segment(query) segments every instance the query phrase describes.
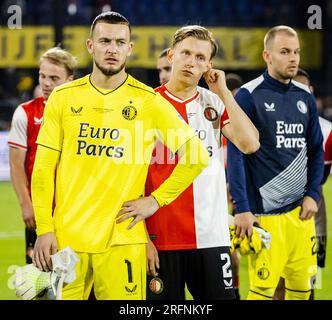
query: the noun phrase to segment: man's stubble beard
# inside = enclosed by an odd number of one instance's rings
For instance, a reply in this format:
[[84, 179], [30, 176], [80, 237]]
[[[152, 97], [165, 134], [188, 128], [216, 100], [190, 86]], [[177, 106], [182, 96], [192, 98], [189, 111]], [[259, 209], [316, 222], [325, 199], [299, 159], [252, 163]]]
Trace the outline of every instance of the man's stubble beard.
[[279, 77], [284, 80], [290, 80], [294, 78], [297, 74], [297, 72], [298, 68], [297, 68], [295, 73], [293, 74], [285, 72], [278, 72]]
[[117, 74], [123, 70], [125, 66], [126, 62], [126, 60], [119, 68], [115, 69], [107, 69], [103, 67], [96, 61], [94, 61], [97, 68], [106, 76], [112, 76]]

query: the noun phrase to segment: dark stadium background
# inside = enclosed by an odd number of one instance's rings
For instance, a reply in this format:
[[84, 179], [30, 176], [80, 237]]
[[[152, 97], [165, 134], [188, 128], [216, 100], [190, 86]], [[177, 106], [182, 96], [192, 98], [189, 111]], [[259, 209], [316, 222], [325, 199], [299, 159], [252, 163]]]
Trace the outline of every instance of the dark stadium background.
[[[7, 28], [7, 23], [10, 15], [7, 10], [10, 5], [19, 5], [22, 10], [22, 31], [29, 26], [40, 28], [48, 26], [54, 29], [54, 38], [53, 45], [63, 42], [64, 26], [84, 26], [89, 27], [94, 17], [104, 10], [113, 10], [121, 13], [128, 18], [134, 28], [145, 26], [150, 27], [155, 33], [160, 35], [163, 26], [178, 27], [187, 24], [200, 24], [204, 26], [222, 28], [227, 32], [228, 28], [243, 28], [249, 35], [258, 28], [268, 28], [280, 24], [285, 24], [310, 33], [320, 33], [321, 51], [320, 57], [314, 57], [320, 60], [320, 65], [307, 68], [312, 78], [316, 95], [319, 99], [320, 114], [327, 118], [332, 119], [332, 50], [332, 1], [316, 0], [311, 1], [275, 0], [164, 0], [155, 1], [151, 0], [64, 0], [19, 0], [13, 1], [8, 0], [0, 2], [0, 62], [0, 88], [0, 128], [5, 129], [14, 109], [20, 102], [31, 98], [33, 89], [37, 82], [38, 55], [35, 59], [35, 67], [22, 67], [15, 65], [15, 60], [6, 65], [6, 47], [15, 45], [3, 31]], [[150, 62], [150, 67], [135, 66], [128, 69], [134, 76], [152, 86], [158, 86], [158, 76], [154, 68], [156, 52]], [[252, 68], [241, 69], [241, 65], [229, 67], [221, 65], [217, 67], [223, 68], [226, 72], [235, 72], [242, 76], [245, 82], [259, 75], [263, 69], [263, 65]], [[307, 24], [310, 15], [307, 11], [310, 5], [319, 5], [322, 11], [322, 30], [309, 30]], [[90, 71], [87, 62], [85, 66], [81, 66], [75, 76], [78, 77]], [[308, 50], [315, 48], [316, 42], [312, 44], [306, 43]], [[86, 37], [82, 37], [78, 40], [83, 44]], [[162, 47], [159, 43], [156, 51], [161, 51]]]

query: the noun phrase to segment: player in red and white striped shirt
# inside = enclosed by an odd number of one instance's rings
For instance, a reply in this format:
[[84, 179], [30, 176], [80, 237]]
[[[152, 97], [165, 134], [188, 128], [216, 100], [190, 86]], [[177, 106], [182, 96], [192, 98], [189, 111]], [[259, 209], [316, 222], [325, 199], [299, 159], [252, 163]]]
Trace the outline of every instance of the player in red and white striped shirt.
[[[178, 30], [174, 35], [172, 48], [168, 51], [168, 57], [173, 66], [170, 81], [156, 90], [175, 107], [181, 119], [193, 127], [209, 152], [210, 164], [195, 180], [173, 203], [158, 210], [153, 216], [146, 220], [147, 229], [151, 240], [148, 245], [148, 268], [151, 275], [156, 275], [155, 265], [158, 270], [158, 277], [150, 278], [147, 299], [184, 299], [184, 289], [185, 283], [194, 299], [235, 299], [234, 295], [229, 248], [230, 244], [228, 225], [227, 192], [221, 138], [221, 133], [235, 143], [244, 153], [255, 152], [259, 146], [257, 131], [243, 111], [238, 106], [226, 85], [224, 72], [212, 69], [211, 60], [216, 52], [216, 44], [209, 31], [199, 26], [187, 26]], [[175, 167], [179, 157], [170, 153], [162, 144], [157, 142], [148, 174], [145, 193], [149, 194], [165, 181]], [[198, 83], [203, 74], [210, 90], [198, 87]]]
[[41, 56], [39, 72], [39, 82], [43, 95], [34, 99], [21, 104], [15, 110], [12, 120], [11, 129], [9, 135], [8, 144], [10, 148], [9, 154], [10, 158], [10, 166], [11, 178], [21, 209], [24, 222], [26, 227], [25, 231], [26, 247], [26, 263], [32, 263], [31, 259], [36, 238], [35, 227], [36, 229], [34, 214], [31, 199], [31, 179], [37, 146], [35, 142], [37, 138], [43, 119], [43, 113], [46, 101], [54, 88], [59, 85], [73, 80], [73, 75], [76, 64], [76, 58], [66, 51], [60, 48], [56, 47], [48, 50]]

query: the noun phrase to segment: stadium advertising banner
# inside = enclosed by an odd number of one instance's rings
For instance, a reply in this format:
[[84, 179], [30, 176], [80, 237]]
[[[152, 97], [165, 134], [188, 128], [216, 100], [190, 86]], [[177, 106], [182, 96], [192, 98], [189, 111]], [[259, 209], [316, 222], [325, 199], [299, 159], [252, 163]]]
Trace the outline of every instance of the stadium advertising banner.
[[[219, 51], [214, 61], [214, 66], [225, 69], [262, 69], [265, 65], [261, 54], [263, 47], [263, 38], [268, 29], [264, 28], [236, 28], [210, 27], [219, 45]], [[39, 55], [53, 45], [53, 30], [51, 26], [42, 27], [26, 27], [19, 29], [0, 28], [0, 67], [38, 68]], [[172, 37], [177, 27], [134, 27], [132, 38], [134, 45], [134, 51], [128, 62], [128, 67], [155, 68], [157, 58], [161, 50], [171, 45]], [[316, 69], [321, 67], [322, 55], [322, 33], [318, 30], [306, 30], [298, 30], [301, 43], [301, 67], [308, 69]], [[85, 46], [89, 31], [89, 27], [78, 27], [73, 26], [64, 28], [64, 47], [77, 57], [79, 62], [79, 67], [89, 66], [90, 58]]]

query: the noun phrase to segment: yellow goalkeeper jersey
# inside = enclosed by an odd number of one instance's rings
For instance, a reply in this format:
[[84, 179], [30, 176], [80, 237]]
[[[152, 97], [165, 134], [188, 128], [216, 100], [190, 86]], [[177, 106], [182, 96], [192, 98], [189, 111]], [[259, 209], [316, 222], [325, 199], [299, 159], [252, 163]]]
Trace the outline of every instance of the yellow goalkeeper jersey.
[[[49, 97], [44, 113], [44, 120], [36, 143], [61, 152], [56, 172], [55, 195], [55, 207], [53, 215], [53, 221], [59, 247], [71, 246], [76, 251], [97, 253], [105, 251], [111, 246], [121, 244], [134, 244], [146, 242], [145, 230], [142, 221], [130, 230], [126, 229], [131, 221], [115, 224], [115, 218], [125, 201], [136, 199], [143, 195], [147, 172], [156, 139], [160, 139], [174, 152], [195, 135], [194, 131], [180, 119], [173, 106], [152, 89], [128, 75], [126, 81], [118, 88], [112, 91], [99, 88], [92, 83], [89, 75], [56, 88]], [[42, 234], [48, 231], [39, 228], [37, 223], [37, 234]]]

